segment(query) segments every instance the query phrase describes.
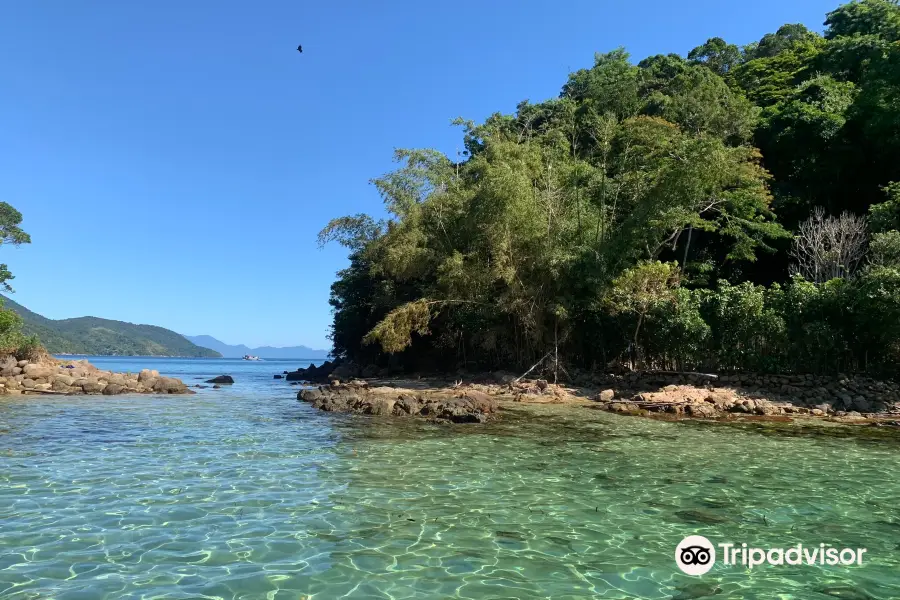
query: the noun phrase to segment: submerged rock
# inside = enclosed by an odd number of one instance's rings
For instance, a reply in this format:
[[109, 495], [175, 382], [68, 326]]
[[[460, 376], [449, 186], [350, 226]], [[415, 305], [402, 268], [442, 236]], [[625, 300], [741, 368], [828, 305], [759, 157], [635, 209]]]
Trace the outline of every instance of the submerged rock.
[[220, 384], [234, 384], [234, 379], [229, 375], [221, 375], [205, 381], [205, 383]]

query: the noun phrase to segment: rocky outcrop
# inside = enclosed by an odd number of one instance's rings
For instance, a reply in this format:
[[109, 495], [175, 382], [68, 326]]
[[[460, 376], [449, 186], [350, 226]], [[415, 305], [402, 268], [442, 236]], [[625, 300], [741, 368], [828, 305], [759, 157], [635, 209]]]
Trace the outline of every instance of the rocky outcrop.
[[44, 356], [39, 362], [18, 361], [12, 356], [0, 359], [0, 394], [93, 394], [113, 395], [131, 393], [193, 394], [181, 380], [161, 376], [157, 371], [144, 370], [137, 374], [128, 374], [116, 373], [99, 369], [85, 360], [75, 361], [63, 361]]
[[326, 383], [333, 372], [342, 364], [337, 360], [335, 361], [326, 361], [318, 367], [312, 363], [306, 368], [299, 368], [293, 372], [287, 372], [284, 377], [288, 381], [315, 383]]
[[464, 423], [483, 423], [493, 418], [498, 410], [498, 402], [488, 394], [475, 390], [465, 390], [455, 393], [445, 390], [420, 391], [387, 387], [370, 387], [366, 382], [355, 381], [348, 383], [337, 383], [312, 389], [304, 389], [299, 392], [298, 399], [309, 403], [316, 408], [326, 411], [402, 417], [420, 417], [441, 422]]
[[221, 375], [205, 381], [205, 383], [220, 384], [234, 384], [234, 379], [229, 375]]
[[715, 418], [733, 415], [750, 415], [768, 417], [791, 415], [829, 416], [843, 417], [854, 414], [887, 415], [900, 413], [900, 387], [896, 383], [857, 376], [771, 375], [728, 375], [633, 373], [620, 377], [609, 376], [602, 383], [616, 383], [618, 388], [601, 391], [595, 398], [602, 408], [616, 412], [640, 412], [663, 413], [699, 418]]

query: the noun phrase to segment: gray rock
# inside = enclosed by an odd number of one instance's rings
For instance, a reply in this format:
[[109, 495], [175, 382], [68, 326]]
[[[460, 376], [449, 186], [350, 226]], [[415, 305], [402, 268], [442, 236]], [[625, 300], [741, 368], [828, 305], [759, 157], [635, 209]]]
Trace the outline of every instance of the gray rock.
[[17, 361], [16, 365], [13, 365], [22, 368], [24, 368], [28, 363], [29, 365], [29, 361], [25, 360], [19, 360], [21, 361]]
[[602, 402], [608, 402], [612, 401], [615, 397], [615, 391], [611, 389], [607, 389], [601, 391], [598, 396], [598, 400]]
[[870, 402], [866, 398], [860, 395], [855, 397], [851, 406], [852, 409], [860, 412], [865, 413], [872, 412], [872, 408]]
[[208, 380], [206, 380], [205, 383], [220, 384], [234, 384], [234, 379], [229, 375], [221, 375]]
[[116, 395], [124, 393], [126, 388], [123, 385], [115, 383], [110, 383], [103, 389], [102, 393], [105, 395]]
[[34, 388], [36, 384], [34, 380], [30, 378], [26, 378], [21, 381], [22, 388], [23, 387], [27, 389], [32, 389]]

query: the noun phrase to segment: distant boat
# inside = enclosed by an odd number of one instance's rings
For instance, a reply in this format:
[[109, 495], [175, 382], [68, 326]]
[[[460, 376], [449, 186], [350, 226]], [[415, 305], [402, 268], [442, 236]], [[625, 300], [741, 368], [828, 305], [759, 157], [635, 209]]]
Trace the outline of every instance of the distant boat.
[[253, 361], [260, 361], [263, 359], [261, 359], [257, 356], [249, 355], [245, 355], [241, 358], [244, 360]]

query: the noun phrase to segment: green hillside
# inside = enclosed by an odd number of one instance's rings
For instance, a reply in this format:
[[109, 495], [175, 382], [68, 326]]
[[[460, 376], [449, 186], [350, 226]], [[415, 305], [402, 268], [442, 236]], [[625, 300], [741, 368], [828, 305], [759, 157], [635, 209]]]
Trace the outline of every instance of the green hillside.
[[95, 355], [221, 357], [220, 353], [195, 345], [179, 334], [161, 327], [146, 325], [137, 325], [125, 322], [92, 317], [52, 320], [35, 313], [7, 298], [1, 297], [5, 306], [19, 314], [24, 319], [23, 334], [37, 336], [48, 351], [54, 354], [80, 354]]

